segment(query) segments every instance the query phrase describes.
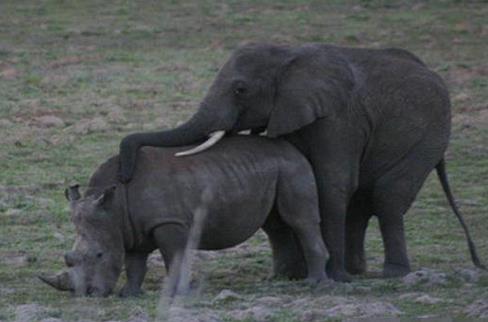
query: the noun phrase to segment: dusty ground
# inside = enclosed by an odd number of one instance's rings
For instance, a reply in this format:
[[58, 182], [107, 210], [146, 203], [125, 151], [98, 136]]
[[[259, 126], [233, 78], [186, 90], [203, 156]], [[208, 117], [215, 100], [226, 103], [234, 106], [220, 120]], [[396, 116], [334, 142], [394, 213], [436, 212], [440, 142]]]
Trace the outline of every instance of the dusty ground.
[[267, 280], [271, 269], [270, 250], [262, 233], [237, 248], [221, 252], [199, 253], [193, 275], [200, 280], [199, 289], [192, 297], [179, 299], [169, 308], [159, 297], [165, 271], [157, 255], [152, 258], [143, 298], [123, 300], [113, 296], [105, 299], [74, 298], [50, 289], [36, 279], [36, 273], [57, 270], [63, 266], [62, 254], [71, 247], [74, 236], [62, 190], [73, 181], [84, 184], [97, 165], [117, 151], [119, 140], [126, 134], [137, 130], [173, 127], [193, 113], [219, 67], [236, 45], [244, 41], [323, 42], [362, 47], [402, 47], [413, 51], [444, 78], [450, 87], [453, 104], [453, 135], [447, 158], [452, 186], [483, 259], [488, 262], [488, 96], [487, 24], [488, 6], [485, 2], [465, 1], [328, 1], [326, 5], [319, 1], [139, 1], [22, 1], [4, 0], [0, 5], [0, 321], [148, 321], [157, 317], [183, 321], [279, 321], [378, 320], [377, 316], [389, 316], [391, 321], [418, 318], [442, 321], [488, 318], [488, 275], [473, 269], [461, 229], [448, 207], [436, 178], [431, 176], [407, 217], [408, 246], [415, 272], [405, 279], [382, 280], [375, 277], [381, 268], [382, 248], [376, 222], [369, 228], [367, 247], [370, 273], [347, 285], [335, 285], [314, 291], [298, 282]]

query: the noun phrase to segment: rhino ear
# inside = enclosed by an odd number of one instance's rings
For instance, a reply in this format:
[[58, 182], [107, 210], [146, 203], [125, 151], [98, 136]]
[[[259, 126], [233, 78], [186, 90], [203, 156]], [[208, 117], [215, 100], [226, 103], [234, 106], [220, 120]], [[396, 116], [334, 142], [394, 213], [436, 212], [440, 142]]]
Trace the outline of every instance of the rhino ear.
[[100, 206], [104, 205], [105, 203], [113, 197], [114, 192], [116, 189], [116, 185], [112, 185], [104, 190], [104, 191], [95, 201], [96, 204]]
[[69, 188], [65, 189], [65, 196], [68, 201], [74, 201], [79, 200], [81, 196], [79, 192], [79, 185], [77, 184], [73, 185], [72, 184]]

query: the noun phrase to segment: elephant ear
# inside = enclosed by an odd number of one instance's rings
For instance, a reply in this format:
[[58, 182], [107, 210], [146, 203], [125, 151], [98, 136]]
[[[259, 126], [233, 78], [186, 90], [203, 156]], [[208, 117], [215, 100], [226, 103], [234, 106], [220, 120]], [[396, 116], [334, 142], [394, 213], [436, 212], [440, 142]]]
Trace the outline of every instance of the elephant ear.
[[347, 104], [347, 93], [352, 86], [352, 81], [350, 71], [343, 63], [331, 62], [315, 55], [315, 57], [297, 57], [289, 61], [283, 68], [276, 82], [276, 90], [273, 109], [271, 112], [267, 128], [267, 135], [272, 138], [291, 133], [321, 118], [331, 117]]

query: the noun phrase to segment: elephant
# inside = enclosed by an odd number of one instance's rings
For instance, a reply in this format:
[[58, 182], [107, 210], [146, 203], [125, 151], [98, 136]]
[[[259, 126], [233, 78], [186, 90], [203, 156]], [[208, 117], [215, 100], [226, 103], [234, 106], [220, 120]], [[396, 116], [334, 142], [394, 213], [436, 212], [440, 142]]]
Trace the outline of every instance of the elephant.
[[[132, 179], [137, 150], [142, 146], [178, 146], [208, 140], [190, 153], [197, 153], [216, 143], [223, 134], [249, 130], [260, 132], [271, 138], [281, 137], [296, 146], [311, 163], [317, 182], [322, 235], [330, 255], [326, 265], [327, 275], [338, 281], [351, 282], [351, 274], [360, 274], [366, 271], [364, 248], [365, 232], [370, 218], [374, 215], [378, 218], [384, 247], [383, 277], [400, 277], [411, 271], [404, 234], [404, 215], [411, 205], [430, 172], [435, 168], [443, 175], [448, 190], [444, 156], [449, 141], [451, 124], [450, 101], [448, 91], [441, 78], [412, 53], [398, 48], [376, 49], [352, 48], [321, 44], [305, 44], [297, 46], [263, 43], [250, 43], [238, 47], [221, 69], [201, 102], [197, 111], [188, 121], [173, 129], [127, 135], [120, 143], [121, 161], [119, 179], [124, 183]], [[475, 265], [481, 265], [467, 230], [463, 224]], [[455, 203], [448, 191], [449, 202]]]
[[[281, 265], [296, 266], [286, 251], [299, 244], [304, 255], [298, 264], [306, 263], [307, 282], [313, 286], [324, 285], [327, 280], [325, 271], [326, 251], [319, 225], [318, 198], [314, 175], [310, 165], [303, 155], [285, 140], [241, 135], [223, 139], [215, 148], [189, 158], [177, 158], [173, 155], [179, 148], [145, 148], [140, 151], [134, 179], [127, 185], [118, 184], [117, 176], [119, 156], [112, 157], [98, 168], [91, 178], [85, 194], [82, 198], [77, 185], [67, 189], [65, 193], [71, 208], [71, 218], [76, 228], [77, 235], [73, 250], [65, 254], [65, 262], [70, 269], [54, 276], [40, 275], [43, 281], [60, 290], [70, 290], [79, 295], [107, 296], [112, 292], [125, 262], [127, 282], [120, 292], [124, 296], [134, 296], [141, 293], [141, 287], [146, 271], [146, 261], [149, 254], [157, 247], [161, 252], [168, 272], [180, 273], [185, 247], [191, 247], [207, 250], [216, 250], [231, 247], [246, 240], [262, 227], [270, 239], [274, 261], [274, 274], [278, 275], [289, 270]], [[282, 234], [292, 230], [297, 240], [287, 248], [283, 248]], [[169, 288], [174, 295], [180, 277], [175, 277]], [[187, 246], [191, 238], [192, 244]]]

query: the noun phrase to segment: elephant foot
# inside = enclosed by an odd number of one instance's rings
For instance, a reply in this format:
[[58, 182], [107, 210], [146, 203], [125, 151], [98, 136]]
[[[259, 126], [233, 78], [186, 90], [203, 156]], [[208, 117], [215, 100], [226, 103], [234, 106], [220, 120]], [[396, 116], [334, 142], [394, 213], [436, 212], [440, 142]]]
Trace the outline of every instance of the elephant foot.
[[400, 264], [386, 263], [384, 264], [383, 273], [383, 277], [385, 278], [389, 278], [402, 277], [406, 275], [411, 272], [409, 264]]
[[346, 257], [346, 270], [349, 274], [354, 275], [358, 275], [366, 273], [367, 269], [367, 265], [365, 260], [361, 258], [355, 257], [348, 261]]
[[306, 265], [302, 262], [296, 262], [292, 264], [288, 264], [290, 263], [280, 265], [280, 264], [275, 265], [275, 267], [273, 275], [274, 278], [286, 278], [292, 280], [298, 280], [303, 279], [307, 277], [307, 270]]
[[127, 285], [126, 285], [120, 290], [119, 295], [119, 296], [124, 298], [129, 297], [137, 297], [143, 295], [144, 293], [141, 288], [134, 288], [130, 287]]
[[277, 272], [275, 271], [272, 276], [272, 278], [276, 279], [280, 279], [284, 278], [290, 280], [303, 280], [307, 275], [307, 271], [305, 270], [306, 271], [299, 269], [291, 269], [287, 270], [281, 270]]
[[337, 282], [347, 283], [352, 282], [352, 278], [351, 275], [344, 270], [339, 270], [337, 271], [333, 271], [327, 272], [328, 277], [333, 280]]
[[312, 286], [311, 287], [311, 291], [315, 294], [330, 294], [331, 291], [338, 288], [341, 284], [331, 279], [327, 278], [325, 278], [318, 283]]
[[322, 283], [324, 283], [324, 281], [330, 281], [325, 273], [326, 272], [320, 272], [317, 274], [310, 275], [305, 279], [305, 283], [312, 287], [315, 287]]
[[329, 278], [337, 282], [341, 282], [348, 283], [352, 281], [352, 279], [351, 275], [346, 272], [343, 265], [336, 265], [330, 257], [326, 265], [326, 271], [328, 278]]

